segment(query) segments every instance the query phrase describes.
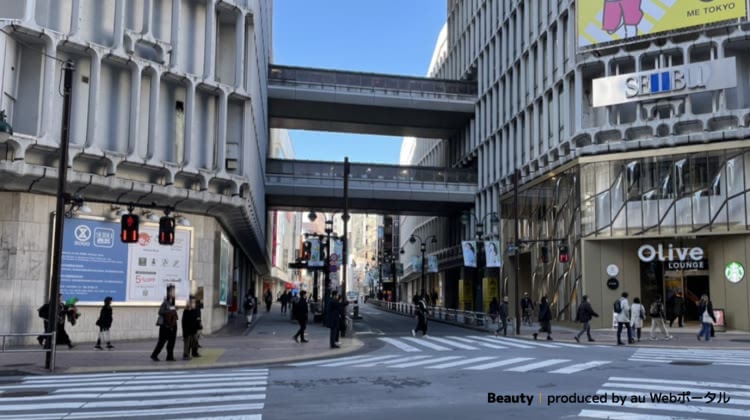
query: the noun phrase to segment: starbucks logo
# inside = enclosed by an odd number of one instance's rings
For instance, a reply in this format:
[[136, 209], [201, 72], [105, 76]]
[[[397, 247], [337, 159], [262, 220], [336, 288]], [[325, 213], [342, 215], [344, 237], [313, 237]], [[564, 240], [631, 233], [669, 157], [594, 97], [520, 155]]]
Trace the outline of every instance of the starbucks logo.
[[734, 283], [738, 283], [743, 279], [745, 274], [745, 270], [742, 264], [738, 262], [730, 262], [725, 269], [725, 276], [729, 282]]

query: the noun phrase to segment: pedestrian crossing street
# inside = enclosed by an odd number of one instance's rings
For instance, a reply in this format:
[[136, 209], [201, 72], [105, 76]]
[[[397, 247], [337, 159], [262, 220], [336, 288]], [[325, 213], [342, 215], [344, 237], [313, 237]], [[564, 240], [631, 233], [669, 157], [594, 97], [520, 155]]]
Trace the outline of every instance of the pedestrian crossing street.
[[543, 371], [555, 374], [571, 374], [599, 367], [611, 363], [611, 361], [596, 360], [587, 362], [574, 362], [568, 359], [543, 359], [531, 357], [524, 357], [504, 358], [500, 356], [486, 356], [474, 357], [462, 355], [447, 356], [437, 355], [420, 355], [406, 356], [401, 353], [375, 356], [366, 355], [343, 357], [287, 364], [287, 366], [298, 367], [330, 367], [371, 368], [375, 367], [389, 369], [418, 368], [434, 370], [449, 369], [458, 369], [470, 371], [486, 371], [500, 368], [507, 372], [522, 372]]
[[687, 349], [669, 349], [669, 350], [654, 348], [640, 348], [628, 360], [633, 361], [664, 363], [692, 361], [713, 363], [718, 365], [741, 366], [750, 366], [750, 351], [738, 350]]
[[523, 340], [505, 337], [497, 337], [493, 335], [483, 336], [453, 336], [439, 337], [428, 335], [424, 337], [419, 336], [417, 337], [406, 336], [402, 337], [379, 337], [378, 339], [407, 353], [420, 352], [427, 350], [438, 351], [472, 350], [501, 349], [524, 349], [547, 348], [555, 349], [564, 348], [576, 348], [591, 347], [578, 344], [556, 342], [552, 341], [539, 341]]
[[[667, 420], [672, 419], [689, 420], [725, 417], [750, 417], [750, 385], [707, 381], [693, 381], [658, 378], [620, 377], [611, 377], [597, 391], [597, 395], [614, 394], [628, 397], [624, 404], [609, 399], [605, 402], [592, 403], [578, 413], [578, 417], [585, 418], [630, 420]], [[689, 391], [691, 400], [682, 402], [653, 402], [650, 396], [660, 393], [664, 395], [671, 393], [676, 395]], [[645, 397], [645, 402], [631, 402], [630, 398], [637, 395]], [[731, 398], [726, 402], [719, 402], [722, 394]], [[717, 396], [712, 403], [707, 396], [709, 392]]]
[[136, 418], [228, 419], [261, 420], [268, 380], [268, 369], [234, 369], [224, 370], [163, 371], [159, 372], [40, 376], [25, 376], [13, 382], [0, 382], [0, 420], [93, 419], [100, 419], [121, 417]]

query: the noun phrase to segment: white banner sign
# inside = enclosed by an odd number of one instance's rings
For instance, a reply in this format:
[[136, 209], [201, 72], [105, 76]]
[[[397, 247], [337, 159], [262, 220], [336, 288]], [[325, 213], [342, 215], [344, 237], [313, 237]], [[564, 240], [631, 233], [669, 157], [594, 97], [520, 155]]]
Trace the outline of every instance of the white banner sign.
[[191, 232], [187, 230], [176, 229], [174, 245], [170, 246], [163, 246], [158, 243], [158, 227], [145, 226], [141, 225], [139, 232], [139, 243], [129, 246], [129, 260], [127, 274], [127, 302], [161, 302], [166, 294], [166, 286], [173, 283], [176, 288], [176, 300], [188, 300], [190, 292], [190, 254]]

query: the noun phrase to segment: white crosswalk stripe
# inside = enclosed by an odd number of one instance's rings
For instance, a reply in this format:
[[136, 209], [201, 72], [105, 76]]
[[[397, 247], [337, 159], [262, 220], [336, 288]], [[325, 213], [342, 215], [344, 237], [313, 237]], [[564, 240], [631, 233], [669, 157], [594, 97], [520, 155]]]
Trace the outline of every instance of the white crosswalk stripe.
[[[587, 408], [580, 411], [578, 416], [588, 418], [627, 419], [650, 419], [661, 420], [678, 418], [683, 419], [698, 419], [693, 415], [708, 417], [722, 416], [747, 418], [750, 414], [750, 385], [705, 381], [693, 381], [656, 378], [620, 377], [611, 377], [595, 392], [600, 395], [615, 394], [628, 397], [624, 404], [609, 399], [605, 402], [590, 403], [597, 408]], [[689, 392], [690, 400], [669, 402], [660, 401], [659, 397], [671, 394], [678, 395]], [[710, 392], [717, 399], [712, 404], [707, 396]], [[728, 401], [718, 402], [722, 395], [730, 397]], [[634, 402], [629, 398], [640, 397], [641, 402]]]
[[[503, 358], [501, 353], [497, 353], [490, 356], [482, 356], [476, 357], [464, 355], [445, 356], [441, 355], [411, 355], [406, 357], [398, 353], [368, 357], [344, 357], [318, 360], [309, 362], [288, 364], [287, 366], [300, 367], [336, 367], [359, 368], [398, 369], [418, 367], [422, 369], [448, 369], [452, 368], [473, 371], [483, 371], [501, 368], [507, 372], [528, 372], [535, 371], [559, 374], [571, 374], [607, 365], [612, 362], [598, 360], [576, 363], [566, 359], [542, 359], [530, 357]], [[548, 371], [544, 369], [554, 365], [564, 365]]]
[[[167, 416], [184, 416], [188, 418], [261, 420], [269, 374], [267, 369], [234, 369], [228, 370], [159, 372], [66, 375], [54, 376], [31, 376], [18, 378], [17, 382], [7, 383], [0, 387], [0, 420], [20, 419], [35, 420], [64, 418], [69, 419], [98, 419], [120, 417], [132, 417], [157, 418]], [[227, 386], [228, 377], [232, 377], [232, 387]]]
[[474, 351], [488, 348], [495, 349], [519, 348], [522, 349], [544, 349], [577, 348], [590, 347], [584, 345], [568, 343], [554, 342], [542, 342], [504, 337], [497, 337], [493, 335], [481, 336], [474, 335], [470, 336], [448, 336], [444, 337], [428, 335], [424, 337], [412, 337], [408, 336], [398, 337], [378, 337], [378, 340], [395, 347], [405, 352], [467, 350]]
[[629, 359], [631, 361], [661, 363], [670, 363], [676, 361], [690, 361], [707, 362], [719, 365], [738, 366], [750, 366], [750, 351], [738, 350], [687, 349], [671, 349], [667, 352], [661, 349], [651, 348], [638, 349]]

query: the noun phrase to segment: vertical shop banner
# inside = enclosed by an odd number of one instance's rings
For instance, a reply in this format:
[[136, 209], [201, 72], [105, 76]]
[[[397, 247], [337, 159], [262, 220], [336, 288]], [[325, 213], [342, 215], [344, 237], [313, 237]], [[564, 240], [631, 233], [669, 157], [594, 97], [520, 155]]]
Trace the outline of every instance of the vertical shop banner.
[[342, 259], [343, 253], [343, 241], [341, 240], [335, 240], [334, 243], [334, 253], [337, 257], [336, 262], [339, 266], [343, 263]]
[[219, 270], [219, 305], [227, 305], [227, 292], [229, 279], [230, 265], [229, 255], [230, 251], [230, 244], [227, 238], [222, 234], [220, 234], [220, 247]]
[[399, 263], [396, 263], [396, 275], [400, 277], [404, 275], [404, 268], [403, 263]]
[[500, 245], [499, 241], [485, 241], [485, 247], [486, 267], [501, 267], [501, 261], [499, 249]]
[[476, 247], [477, 249], [476, 241], [462, 241], [462, 249], [464, 264], [464, 266], [469, 267], [477, 267], [476, 256]]
[[128, 260], [128, 301], [137, 302], [161, 302], [164, 298], [167, 285], [174, 284], [176, 289], [176, 299], [181, 302], [188, 299], [190, 292], [190, 269], [191, 231], [180, 229], [175, 230], [175, 243], [171, 246], [163, 246], [158, 243], [158, 227], [146, 226], [141, 225], [139, 231], [139, 241], [129, 247]]
[[438, 273], [438, 261], [437, 256], [431, 255], [433, 256], [428, 256], [427, 265], [427, 272], [432, 273]]
[[422, 257], [418, 255], [417, 256], [413, 256], [412, 261], [412, 263], [413, 271], [418, 272], [420, 272], [422, 268]]
[[321, 244], [319, 238], [310, 238], [309, 241], [311, 245], [310, 248], [310, 258], [308, 262], [308, 267], [320, 267], [324, 266], [324, 262], [321, 258]]
[[579, 0], [576, 8], [578, 25], [577, 34], [579, 48], [587, 48], [606, 43], [629, 40], [635, 38], [725, 21], [745, 18], [747, 14], [746, 0]]
[[127, 282], [127, 268], [128, 246], [119, 240], [119, 225], [110, 222], [76, 218], [66, 220], [63, 232], [63, 244], [60, 291], [65, 299], [72, 297], [78, 297], [81, 302], [94, 302], [100, 304], [106, 296], [111, 296], [115, 302], [122, 302], [126, 300]]

